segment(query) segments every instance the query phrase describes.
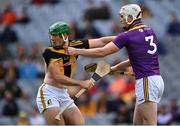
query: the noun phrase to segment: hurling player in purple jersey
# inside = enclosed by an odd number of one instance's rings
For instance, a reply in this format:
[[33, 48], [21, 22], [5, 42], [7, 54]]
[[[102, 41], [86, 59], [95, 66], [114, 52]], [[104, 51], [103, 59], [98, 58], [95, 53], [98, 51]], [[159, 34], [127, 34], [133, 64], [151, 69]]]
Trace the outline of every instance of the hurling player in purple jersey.
[[160, 100], [164, 90], [164, 83], [159, 71], [158, 54], [157, 49], [158, 41], [154, 32], [151, 28], [143, 24], [141, 20], [142, 16], [141, 8], [135, 4], [129, 4], [121, 7], [119, 15], [120, 15], [120, 22], [126, 31], [118, 34], [114, 40], [103, 47], [91, 49], [77, 49], [72, 47], [68, 47], [68, 53], [71, 55], [80, 55], [98, 57], [103, 57], [110, 54], [114, 53], [118, 51], [125, 46], [128, 52], [129, 59], [111, 67], [111, 72], [114, 72], [118, 70], [123, 69], [129, 66], [132, 66], [136, 79], [135, 96], [136, 94], [136, 103], [134, 112], [133, 123], [135, 125], [156, 125], [157, 121], [157, 104]]

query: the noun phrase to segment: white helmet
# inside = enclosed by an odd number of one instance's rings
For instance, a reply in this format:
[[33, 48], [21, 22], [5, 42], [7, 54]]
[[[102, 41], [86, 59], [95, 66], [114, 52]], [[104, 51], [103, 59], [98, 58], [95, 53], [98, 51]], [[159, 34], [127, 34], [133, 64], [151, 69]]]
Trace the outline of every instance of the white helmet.
[[[127, 4], [129, 5], [122, 6], [120, 10], [119, 14], [123, 16], [123, 18], [125, 18], [127, 24], [129, 24], [129, 25], [133, 23], [134, 20], [141, 19], [142, 17], [141, 9], [139, 5], [135, 4]], [[132, 15], [133, 19], [131, 22], [127, 22], [128, 15]]]

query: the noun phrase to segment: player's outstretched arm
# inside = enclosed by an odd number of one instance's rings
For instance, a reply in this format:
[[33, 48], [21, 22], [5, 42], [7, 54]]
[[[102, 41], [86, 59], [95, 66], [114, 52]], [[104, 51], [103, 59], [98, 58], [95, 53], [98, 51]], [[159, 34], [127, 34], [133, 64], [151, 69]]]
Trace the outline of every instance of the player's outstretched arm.
[[118, 71], [118, 70], [122, 70], [130, 66], [131, 66], [129, 59], [127, 60], [126, 60], [117, 64], [113, 66], [111, 66], [111, 71], [112, 73]]
[[95, 39], [89, 39], [89, 48], [101, 47], [102, 46], [107, 45], [105, 44], [109, 43], [114, 40], [116, 36], [105, 36], [107, 37], [103, 37]]
[[68, 47], [68, 54], [71, 55], [80, 55], [94, 57], [102, 57], [116, 52], [120, 50], [119, 49], [113, 42], [111, 42], [109, 43], [103, 47], [90, 49], [79, 49], [71, 47]]

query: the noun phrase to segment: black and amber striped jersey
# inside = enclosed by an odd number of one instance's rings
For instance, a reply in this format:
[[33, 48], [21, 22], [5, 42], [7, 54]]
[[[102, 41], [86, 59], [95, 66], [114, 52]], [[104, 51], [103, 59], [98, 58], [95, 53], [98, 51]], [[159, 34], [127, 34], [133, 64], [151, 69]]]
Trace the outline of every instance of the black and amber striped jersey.
[[[76, 61], [78, 57], [79, 56], [73, 56], [67, 55], [64, 49], [61, 49], [57, 50], [52, 47], [49, 47], [45, 49], [43, 53], [43, 57], [46, 64], [46, 68], [47, 67], [53, 62], [58, 62], [60, 65], [60, 74], [72, 78], [73, 75], [75, 71], [76, 65]], [[70, 47], [81, 48], [89, 48], [89, 45], [88, 40], [75, 40], [71, 41], [70, 39], [69, 45]]]

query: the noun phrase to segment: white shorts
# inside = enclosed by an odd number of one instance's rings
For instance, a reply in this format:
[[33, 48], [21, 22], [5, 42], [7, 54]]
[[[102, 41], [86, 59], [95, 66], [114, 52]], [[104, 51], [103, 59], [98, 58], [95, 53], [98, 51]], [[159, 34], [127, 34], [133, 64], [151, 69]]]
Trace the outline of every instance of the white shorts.
[[136, 103], [139, 104], [140, 104], [146, 101], [150, 101], [154, 102], [159, 103], [159, 101], [160, 101], [163, 94], [164, 88], [164, 83], [162, 77], [159, 75], [152, 75], [154, 76], [150, 76], [136, 80], [135, 92], [136, 94]]
[[[45, 109], [55, 107], [59, 107], [60, 109], [66, 105], [69, 101], [73, 101], [73, 98], [72, 100], [67, 92], [67, 89], [65, 89], [57, 88], [48, 84], [42, 84], [39, 89], [38, 92], [36, 100], [37, 105], [40, 112], [41, 114]], [[77, 106], [73, 103], [74, 104], [72, 104], [67, 108], [75, 107]]]

